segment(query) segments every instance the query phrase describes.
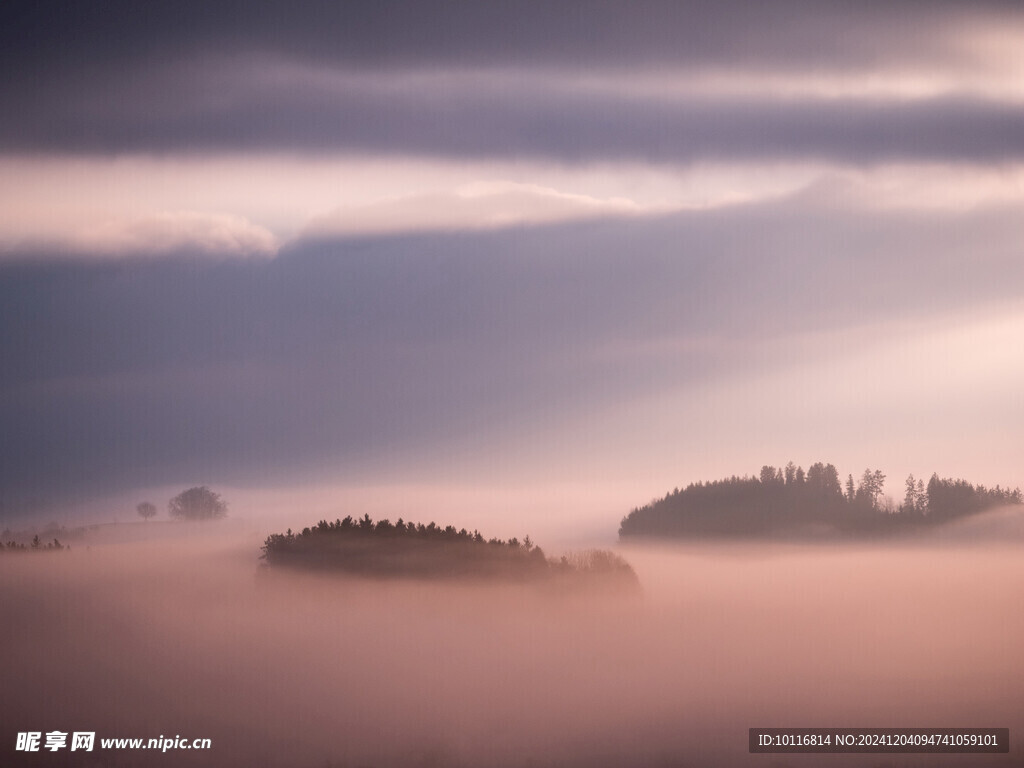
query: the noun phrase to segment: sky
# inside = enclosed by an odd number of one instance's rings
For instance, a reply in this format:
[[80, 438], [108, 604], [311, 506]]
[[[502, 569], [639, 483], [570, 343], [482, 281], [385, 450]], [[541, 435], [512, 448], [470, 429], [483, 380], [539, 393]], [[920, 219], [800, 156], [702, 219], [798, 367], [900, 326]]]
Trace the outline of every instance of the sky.
[[613, 531], [630, 508], [694, 480], [757, 473], [762, 464], [834, 462], [843, 476], [879, 467], [898, 501], [906, 474], [962, 477], [989, 485], [1024, 485], [1019, 446], [1024, 416], [1024, 10], [1018, 2], [497, 2], [118, 2], [79, 4], [10, 0], [0, 13], [0, 400], [0, 523], [133, 514], [134, 502], [203, 483], [225, 491], [235, 515], [287, 506], [317, 516], [371, 508], [378, 515], [472, 520], [489, 535], [522, 535], [524, 522], [555, 533]]

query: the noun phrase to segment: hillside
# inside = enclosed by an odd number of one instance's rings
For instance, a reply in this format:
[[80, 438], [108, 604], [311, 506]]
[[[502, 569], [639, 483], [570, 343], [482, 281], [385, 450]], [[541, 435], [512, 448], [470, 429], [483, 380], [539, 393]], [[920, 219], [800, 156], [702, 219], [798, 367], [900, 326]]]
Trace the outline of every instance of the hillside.
[[908, 476], [902, 503], [897, 504], [884, 494], [885, 475], [879, 470], [865, 470], [857, 484], [851, 474], [843, 484], [834, 465], [817, 462], [806, 471], [790, 462], [784, 469], [766, 465], [757, 476], [732, 477], [714, 481], [693, 483], [632, 510], [620, 523], [619, 538], [698, 536], [758, 536], [815, 531], [857, 536], [878, 536], [931, 528], [999, 506], [1022, 504], [1021, 489], [990, 488], [933, 474], [928, 483]]

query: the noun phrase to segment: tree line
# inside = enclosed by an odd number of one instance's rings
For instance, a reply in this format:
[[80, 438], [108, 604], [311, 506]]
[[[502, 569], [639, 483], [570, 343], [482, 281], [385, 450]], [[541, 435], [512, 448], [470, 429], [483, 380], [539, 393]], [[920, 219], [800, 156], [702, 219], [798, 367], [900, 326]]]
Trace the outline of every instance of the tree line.
[[898, 505], [884, 495], [885, 473], [867, 468], [856, 482], [852, 474], [843, 482], [835, 465], [817, 462], [805, 470], [790, 461], [785, 467], [763, 466], [757, 476], [738, 476], [707, 482], [696, 482], [632, 510], [620, 523], [619, 537], [703, 534], [762, 534], [820, 523], [841, 531], [873, 532], [936, 524], [1005, 504], [1022, 504], [1021, 489], [988, 488], [959, 479], [941, 478], [934, 473], [927, 484], [909, 475], [903, 502]]
[[342, 571], [361, 575], [413, 577], [479, 577], [526, 580], [556, 576], [577, 577], [583, 576], [633, 585], [638, 583], [632, 567], [620, 556], [604, 550], [590, 550], [550, 560], [529, 537], [504, 539], [484, 537], [478, 530], [470, 531], [450, 525], [427, 524], [383, 519], [374, 522], [367, 513], [360, 518], [347, 517], [330, 522], [324, 520], [297, 533], [269, 534], [262, 548], [266, 564]]
[[345, 540], [396, 540], [484, 544], [494, 548], [502, 548], [543, 558], [543, 551], [532, 543], [528, 535], [521, 543], [516, 537], [505, 540], [495, 538], [485, 539], [477, 529], [470, 533], [466, 528], [457, 529], [450, 524], [442, 528], [432, 521], [428, 524], [407, 522], [400, 518], [393, 524], [388, 518], [375, 522], [367, 513], [361, 518], [355, 519], [350, 516], [330, 522], [322, 519], [316, 526], [304, 528], [301, 533], [295, 534], [289, 528], [285, 534], [272, 534], [267, 538], [263, 547], [264, 554], [269, 562], [277, 553], [315, 542], [327, 542]]
[[49, 542], [44, 543], [38, 534], [33, 537], [31, 544], [19, 543], [12, 539], [5, 542], [0, 542], [0, 553], [5, 552], [51, 551], [70, 550], [70, 545], [65, 546], [56, 538]]

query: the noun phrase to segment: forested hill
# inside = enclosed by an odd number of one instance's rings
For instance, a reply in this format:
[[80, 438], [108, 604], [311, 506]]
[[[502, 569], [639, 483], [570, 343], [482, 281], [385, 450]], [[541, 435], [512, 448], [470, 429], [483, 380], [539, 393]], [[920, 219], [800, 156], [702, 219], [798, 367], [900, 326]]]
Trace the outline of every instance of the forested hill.
[[550, 559], [527, 537], [521, 542], [517, 539], [486, 539], [480, 532], [446, 526], [383, 519], [375, 522], [366, 514], [360, 520], [349, 517], [332, 522], [322, 521], [297, 533], [271, 534], [263, 545], [263, 557], [268, 565], [331, 571], [374, 577], [495, 579], [512, 580], [554, 580], [560, 583], [634, 589], [640, 584], [631, 566], [615, 553], [603, 550], [588, 550]]
[[806, 471], [790, 462], [784, 469], [765, 465], [757, 475], [694, 483], [633, 510], [620, 522], [619, 538], [646, 536], [667, 537], [698, 535], [718, 535], [753, 536], [797, 531], [826, 530], [854, 534], [883, 534], [933, 526], [1001, 505], [1022, 503], [1021, 489], [988, 488], [961, 480], [945, 479], [933, 474], [927, 483], [910, 476], [905, 480], [902, 504], [883, 494], [886, 476], [880, 470], [865, 470], [857, 483], [851, 474], [843, 483], [834, 464], [815, 463]]

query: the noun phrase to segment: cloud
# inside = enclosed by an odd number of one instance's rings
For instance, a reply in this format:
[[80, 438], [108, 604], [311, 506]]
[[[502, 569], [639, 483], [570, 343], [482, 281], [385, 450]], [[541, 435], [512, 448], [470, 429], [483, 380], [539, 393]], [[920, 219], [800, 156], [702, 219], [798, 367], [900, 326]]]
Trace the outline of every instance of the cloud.
[[789, 0], [751, 7], [749, 3], [651, 0], [627, 8], [614, 3], [507, 3], [485, 8], [436, 0], [408, 5], [385, 2], [283, 4], [259, 0], [240, 15], [231, 3], [136, 4], [115, 2], [59, 9], [47, 2], [10, 4], [0, 21], [0, 64], [13, 75], [0, 84], [0, 150], [9, 154], [217, 152], [349, 153], [457, 158], [548, 159], [556, 162], [631, 161], [684, 164], [706, 161], [813, 160], [868, 165], [899, 160], [987, 164], [1021, 159], [1024, 111], [1016, 58], [1024, 21], [1019, 2], [862, 4]]
[[0, 33], [2, 55], [39, 68], [97, 66], [215, 50], [233, 53], [256, 50], [352, 66], [475, 66], [526, 61], [584, 67], [610, 62], [618, 65], [739, 63], [757, 68], [784, 65], [798, 72], [816, 66], [881, 66], [895, 62], [978, 57], [979, 53], [964, 43], [983, 29], [1008, 29], [1021, 20], [1020, 4], [1009, 0], [964, 3], [942, 0], [905, 5], [871, 1], [851, 5], [840, 0], [787, 0], [755, 5], [737, 0], [639, 0], [628, 5], [570, 0], [540, 4], [520, 0], [484, 5], [427, 0], [410, 5], [400, 0], [350, 0], [345, 3], [252, 1], [241, 14], [233, 2], [153, 1], [144, 8], [125, 0], [68, 8], [57, 0], [7, 3]]
[[[477, 162], [407, 157], [303, 156], [227, 153], [210, 156], [182, 155], [96, 157], [44, 156], [0, 159], [0, 237], [0, 260], [30, 249], [37, 260], [68, 252], [101, 256], [102, 233], [168, 218], [167, 211], [187, 211], [214, 219], [231, 215], [270, 232], [281, 243], [296, 237], [494, 227], [506, 223], [532, 224], [606, 216], [650, 215], [776, 199], [804, 188], [811, 203], [829, 199], [848, 208], [962, 210], [1024, 203], [1024, 163], [1005, 165], [889, 164], [867, 169], [806, 163], [705, 163], [688, 167], [639, 163], [563, 164], [509, 160]], [[106, 244], [121, 250], [127, 235], [106, 235]], [[270, 252], [271, 242], [249, 248], [250, 253]], [[90, 251], [72, 243], [91, 238]]]
[[280, 245], [269, 231], [238, 216], [187, 211], [163, 213], [130, 221], [107, 222], [82, 232], [74, 240], [72, 245], [94, 253], [146, 253], [163, 254], [173, 252], [197, 252], [202, 254], [239, 256], [250, 255], [273, 255]]
[[[311, 222], [303, 236], [317, 238], [344, 235], [412, 231], [501, 228], [515, 225], [536, 224], [598, 217], [635, 215], [646, 211], [639, 204], [624, 198], [601, 199], [586, 195], [562, 192], [548, 187], [505, 181], [482, 181], [464, 185], [451, 192], [442, 192], [398, 198], [367, 205], [342, 208]], [[658, 209], [647, 209], [648, 214]]]
[[958, 92], [910, 98], [900, 95], [784, 97], [770, 92], [681, 94], [651, 88], [635, 90], [622, 78], [608, 88], [584, 88], [541, 72], [377, 72], [327, 71], [258, 60], [241, 67], [238, 62], [187, 69], [146, 69], [108, 78], [92, 90], [86, 87], [44, 98], [32, 95], [0, 117], [0, 147], [9, 152], [64, 151], [106, 153], [161, 151], [351, 153], [459, 158], [536, 159], [577, 163], [606, 161], [686, 164], [707, 161], [819, 161], [859, 165], [899, 162], [1003, 163], [1024, 159], [1024, 103]]
[[274, 256], [280, 246], [279, 240], [267, 229], [236, 215], [190, 211], [171, 211], [130, 218], [108, 219], [60, 234], [51, 229], [46, 237], [10, 242], [0, 253], [0, 258], [14, 258], [29, 254], [65, 254], [103, 259], [120, 258], [127, 256], [163, 256], [174, 254], [226, 257]]

